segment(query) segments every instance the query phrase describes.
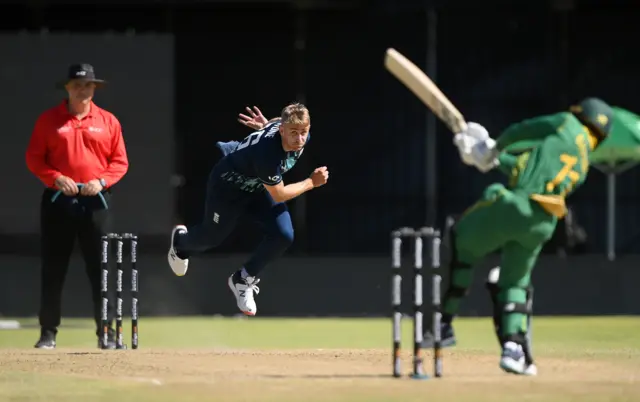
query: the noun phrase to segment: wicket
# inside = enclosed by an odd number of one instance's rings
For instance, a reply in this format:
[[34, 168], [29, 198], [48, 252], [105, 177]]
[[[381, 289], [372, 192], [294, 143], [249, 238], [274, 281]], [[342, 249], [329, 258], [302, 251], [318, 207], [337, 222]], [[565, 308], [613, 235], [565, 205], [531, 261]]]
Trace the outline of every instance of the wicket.
[[434, 348], [434, 374], [437, 378], [442, 376], [441, 336], [440, 330], [441, 314], [440, 308], [441, 298], [440, 294], [441, 278], [438, 272], [440, 265], [440, 250], [441, 240], [439, 231], [430, 227], [415, 229], [405, 227], [392, 232], [392, 309], [393, 331], [393, 376], [397, 378], [401, 377], [401, 327], [402, 315], [401, 311], [402, 299], [402, 274], [401, 270], [402, 264], [402, 248], [403, 238], [409, 238], [414, 240], [413, 289], [413, 325], [414, 329], [413, 356], [413, 369], [410, 377], [416, 379], [429, 379], [424, 370], [424, 360], [422, 354], [422, 347], [424, 334], [423, 329], [423, 314], [421, 310], [423, 302], [423, 278], [422, 274], [423, 262], [423, 238], [431, 239], [430, 248], [432, 284], [432, 293]]
[[115, 319], [116, 323], [116, 349], [126, 349], [123, 337], [123, 301], [122, 297], [123, 285], [123, 256], [124, 240], [130, 240], [131, 285], [131, 341], [133, 350], [138, 348], [138, 280], [137, 257], [137, 249], [138, 237], [130, 233], [108, 233], [102, 237], [102, 335], [103, 344], [108, 344], [108, 331], [109, 327], [108, 316], [108, 304], [109, 300], [108, 289], [108, 281], [110, 270], [108, 259], [110, 248], [110, 244], [112, 240], [116, 240], [116, 315]]

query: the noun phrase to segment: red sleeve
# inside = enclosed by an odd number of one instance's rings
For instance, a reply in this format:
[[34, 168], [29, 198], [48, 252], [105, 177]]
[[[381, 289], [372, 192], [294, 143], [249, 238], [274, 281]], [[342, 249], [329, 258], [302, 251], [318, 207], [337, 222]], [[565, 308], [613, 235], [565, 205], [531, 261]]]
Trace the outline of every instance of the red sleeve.
[[45, 115], [41, 115], [37, 120], [30, 139], [26, 153], [26, 163], [29, 170], [48, 187], [55, 187], [55, 180], [62, 174], [47, 163], [47, 149], [46, 136], [49, 129], [50, 129], [48, 120]]
[[123, 138], [121, 126], [119, 122], [115, 118], [112, 127], [112, 153], [109, 158], [109, 164], [106, 170], [99, 176], [106, 181], [106, 187], [111, 187], [121, 180], [123, 176], [127, 173], [128, 167], [128, 159], [125, 144]]

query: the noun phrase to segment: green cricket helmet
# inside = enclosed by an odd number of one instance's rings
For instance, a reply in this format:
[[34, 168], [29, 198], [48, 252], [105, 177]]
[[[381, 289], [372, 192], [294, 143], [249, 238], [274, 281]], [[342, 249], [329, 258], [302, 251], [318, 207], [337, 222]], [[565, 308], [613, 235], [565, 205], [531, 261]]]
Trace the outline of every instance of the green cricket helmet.
[[591, 97], [583, 99], [576, 105], [570, 106], [570, 111], [584, 124], [596, 132], [597, 135], [604, 139], [609, 135], [613, 123], [614, 113], [611, 107], [606, 103], [600, 99]]

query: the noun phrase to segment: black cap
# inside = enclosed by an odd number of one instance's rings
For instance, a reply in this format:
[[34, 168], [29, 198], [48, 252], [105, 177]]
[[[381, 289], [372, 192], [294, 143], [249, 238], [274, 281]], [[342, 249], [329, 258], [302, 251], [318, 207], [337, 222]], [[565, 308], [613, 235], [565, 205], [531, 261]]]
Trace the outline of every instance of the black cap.
[[93, 66], [89, 64], [83, 63], [81, 64], [74, 64], [69, 66], [67, 76], [64, 80], [62, 80], [57, 83], [57, 87], [62, 88], [71, 80], [76, 79], [80, 79], [96, 83], [98, 87], [102, 87], [106, 82], [105, 80], [99, 79], [96, 76]]

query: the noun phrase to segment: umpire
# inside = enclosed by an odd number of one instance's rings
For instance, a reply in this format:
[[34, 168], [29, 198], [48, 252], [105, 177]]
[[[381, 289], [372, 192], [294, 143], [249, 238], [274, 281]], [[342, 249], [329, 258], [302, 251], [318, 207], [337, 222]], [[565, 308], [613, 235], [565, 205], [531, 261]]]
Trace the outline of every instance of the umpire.
[[[93, 66], [86, 64], [74, 64], [69, 67], [67, 78], [58, 83], [59, 88], [64, 88], [68, 96], [60, 104], [42, 113], [36, 121], [26, 153], [26, 162], [29, 169], [45, 186], [40, 205], [41, 245], [41, 301], [39, 315], [41, 334], [35, 348], [52, 349], [56, 347], [56, 337], [61, 318], [61, 301], [63, 287], [76, 237], [86, 263], [86, 273], [90, 281], [97, 336], [101, 320], [101, 235], [108, 230], [108, 218], [111, 189], [128, 171], [128, 160], [120, 123], [116, 117], [93, 103], [94, 91], [107, 83], [96, 77]], [[103, 349], [115, 348], [115, 332], [110, 328], [108, 344], [104, 344], [98, 336], [98, 346]], [[111, 320], [113, 307], [109, 305], [109, 316]]]

